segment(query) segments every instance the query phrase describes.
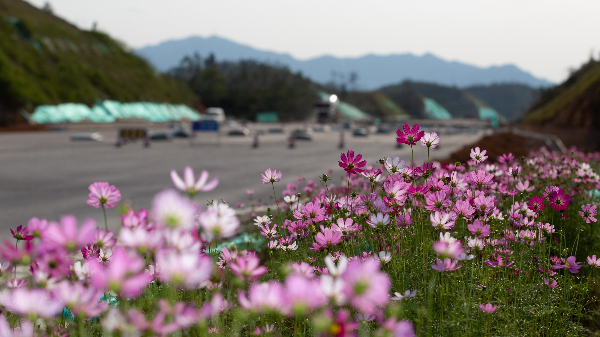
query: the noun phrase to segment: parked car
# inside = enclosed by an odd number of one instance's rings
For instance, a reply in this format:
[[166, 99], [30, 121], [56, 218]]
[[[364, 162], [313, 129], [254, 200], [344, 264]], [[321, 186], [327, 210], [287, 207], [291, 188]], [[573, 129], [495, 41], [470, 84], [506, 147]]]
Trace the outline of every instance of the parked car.
[[292, 134], [296, 140], [304, 140], [311, 141], [312, 139], [312, 135], [310, 131], [305, 129], [297, 129], [293, 131]]
[[365, 137], [369, 136], [370, 133], [368, 128], [364, 127], [360, 127], [353, 130], [353, 136], [358, 137]]
[[246, 128], [239, 128], [241, 129], [236, 129], [230, 130], [227, 134], [228, 136], [237, 137], [243, 137], [250, 136], [251, 132]]
[[92, 132], [94, 133], [79, 133], [72, 136], [71, 135], [71, 140], [76, 141], [81, 141], [85, 140], [90, 141], [103, 141], [103, 137], [100, 133], [96, 132]]

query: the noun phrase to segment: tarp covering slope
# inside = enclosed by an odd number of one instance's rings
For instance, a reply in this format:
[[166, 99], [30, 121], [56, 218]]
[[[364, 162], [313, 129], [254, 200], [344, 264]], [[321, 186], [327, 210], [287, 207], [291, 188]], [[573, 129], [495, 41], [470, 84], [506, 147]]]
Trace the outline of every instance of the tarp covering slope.
[[[369, 115], [352, 105], [338, 100], [337, 107], [338, 111], [340, 112], [342, 116], [353, 120], [368, 119]], [[319, 95], [322, 100], [327, 101], [329, 100], [330, 94], [327, 93], [320, 90]]]
[[452, 115], [445, 108], [438, 104], [435, 100], [425, 97], [423, 99], [424, 108], [425, 112], [429, 118], [434, 119], [440, 119], [445, 120], [452, 119]]
[[83, 104], [71, 103], [67, 103], [54, 106], [50, 105], [46, 105], [38, 106], [30, 117], [34, 121], [39, 124], [54, 123], [77, 123], [83, 120], [88, 120], [95, 123], [108, 123], [116, 121], [117, 119], [134, 118], [145, 119], [152, 122], [159, 122], [178, 121], [182, 119], [188, 119], [194, 121], [201, 119], [200, 113], [185, 105], [178, 105], [144, 102], [122, 103], [115, 101], [105, 100], [107, 101], [99, 101], [94, 107], [90, 108]]

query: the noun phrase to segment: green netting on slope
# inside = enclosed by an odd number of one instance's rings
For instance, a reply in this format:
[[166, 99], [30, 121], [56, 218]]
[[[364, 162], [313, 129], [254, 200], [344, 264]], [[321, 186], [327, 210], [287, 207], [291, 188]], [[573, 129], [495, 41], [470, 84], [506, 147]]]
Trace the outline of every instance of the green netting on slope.
[[452, 115], [443, 107], [434, 100], [426, 97], [424, 97], [423, 100], [425, 112], [429, 118], [434, 119], [441, 119], [445, 120], [452, 119]]
[[497, 111], [492, 108], [488, 107], [479, 107], [478, 110], [478, 115], [480, 119], [485, 120], [491, 120], [498, 119], [498, 121], [501, 117]]
[[[352, 105], [338, 100], [338, 104], [337, 106], [338, 110], [344, 117], [355, 120], [362, 119], [368, 119], [369, 115], [363, 112], [359, 109]], [[323, 91], [319, 91], [319, 95], [322, 100], [328, 101], [331, 95]]]
[[107, 100], [98, 102], [94, 107], [90, 108], [83, 104], [69, 103], [62, 104], [55, 106], [43, 105], [45, 106], [38, 106], [30, 118], [39, 124], [54, 123], [77, 123], [83, 120], [88, 120], [95, 123], [108, 123], [116, 121], [117, 119], [132, 118], [139, 118], [154, 122], [159, 122], [178, 121], [184, 118], [195, 121], [201, 118], [198, 112], [184, 105], [161, 104], [145, 102], [122, 103], [115, 101], [111, 101]]

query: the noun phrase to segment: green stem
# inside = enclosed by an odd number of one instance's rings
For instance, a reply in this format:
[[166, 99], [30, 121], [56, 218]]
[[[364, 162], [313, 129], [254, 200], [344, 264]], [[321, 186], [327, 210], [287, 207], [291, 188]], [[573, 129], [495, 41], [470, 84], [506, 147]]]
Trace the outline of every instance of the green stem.
[[108, 232], [107, 220], [106, 211], [104, 204], [101, 204], [104, 216], [105, 228], [106, 232]]
[[271, 183], [272, 185], [274, 196], [275, 199], [274, 200], [277, 206], [278, 210], [278, 214], [280, 214], [280, 210], [279, 205], [277, 201], [276, 193], [275, 191], [273, 182]]

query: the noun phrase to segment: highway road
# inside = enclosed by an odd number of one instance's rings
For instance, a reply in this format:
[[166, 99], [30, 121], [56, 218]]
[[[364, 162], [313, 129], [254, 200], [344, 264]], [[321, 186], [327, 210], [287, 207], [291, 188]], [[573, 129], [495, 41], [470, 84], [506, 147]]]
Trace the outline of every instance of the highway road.
[[[277, 193], [281, 194], [286, 182], [293, 181], [297, 175], [302, 175], [308, 179], [314, 179], [333, 168], [333, 183], [339, 183], [344, 172], [337, 165], [340, 153], [349, 149], [362, 154], [371, 165], [384, 156], [399, 156], [408, 162], [411, 157], [410, 147], [395, 148], [395, 133], [358, 138], [352, 137], [347, 131], [343, 150], [338, 148], [339, 132], [313, 133], [313, 141], [297, 141], [294, 149], [287, 148], [287, 136], [283, 134], [268, 134], [260, 136], [260, 147], [252, 148], [252, 137], [237, 138], [222, 136], [217, 146], [215, 134], [203, 134], [191, 143], [186, 139], [176, 139], [171, 141], [153, 142], [149, 148], [144, 148], [140, 142], [128, 144], [120, 148], [114, 147], [117, 131], [116, 127], [105, 126], [100, 130], [105, 137], [103, 142], [70, 140], [71, 136], [82, 130], [15, 133], [0, 134], [0, 237], [10, 237], [10, 228], [25, 224], [32, 216], [54, 220], [65, 214], [73, 214], [79, 219], [90, 217], [98, 221], [103, 221], [102, 211], [87, 205], [88, 185], [96, 181], [106, 181], [118, 188], [124, 200], [130, 200], [135, 208], [149, 208], [154, 195], [163, 189], [172, 188], [169, 172], [172, 168], [181, 173], [187, 164], [198, 172], [203, 169], [208, 170], [211, 177], [218, 177], [221, 183], [215, 190], [199, 195], [196, 200], [203, 205], [210, 199], [222, 199], [234, 205], [238, 202], [247, 203], [246, 189], [254, 189], [257, 198], [267, 202], [272, 194], [271, 186], [262, 184], [260, 175], [267, 168], [277, 169], [283, 173], [282, 183], [276, 184]], [[476, 134], [462, 134], [442, 135], [441, 148], [431, 152], [432, 158], [442, 158], [454, 151], [477, 140], [483, 135], [480, 131]], [[420, 146], [415, 146], [415, 160], [420, 163], [427, 159], [427, 150]], [[108, 213], [109, 227], [116, 229], [119, 223], [117, 212], [112, 208]]]

